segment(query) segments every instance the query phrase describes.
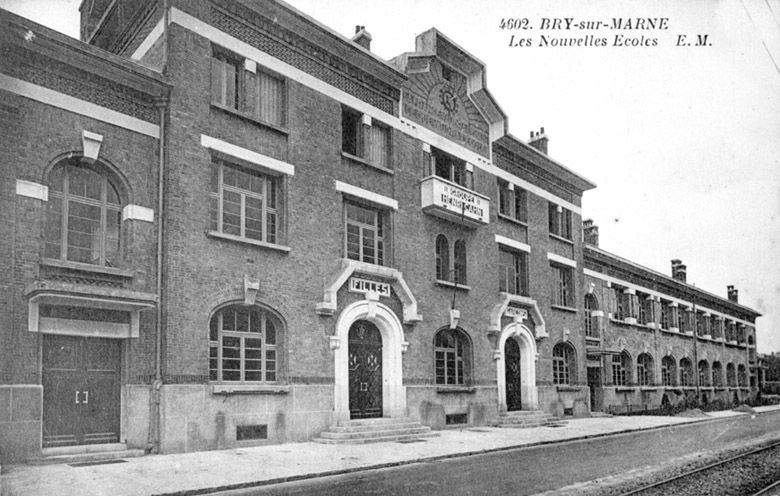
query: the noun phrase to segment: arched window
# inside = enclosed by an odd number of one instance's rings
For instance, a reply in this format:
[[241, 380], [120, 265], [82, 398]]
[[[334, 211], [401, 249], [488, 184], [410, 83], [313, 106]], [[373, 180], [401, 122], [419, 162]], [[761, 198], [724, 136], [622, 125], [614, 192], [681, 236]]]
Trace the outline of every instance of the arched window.
[[736, 386], [736, 373], [735, 368], [733, 363], [728, 363], [726, 368], [727, 382], [728, 386]]
[[439, 280], [445, 281], [449, 280], [449, 245], [447, 237], [441, 234], [437, 236], [435, 245], [436, 263], [436, 279]]
[[673, 386], [676, 378], [676, 362], [674, 358], [670, 356], [665, 356], [662, 360], [661, 368], [662, 382], [662, 386]]
[[282, 327], [280, 320], [269, 311], [258, 306], [234, 304], [220, 309], [211, 317], [209, 332], [209, 359], [210, 381], [237, 381], [270, 382], [278, 381], [278, 364], [277, 347]]
[[467, 280], [467, 268], [466, 245], [465, 240], [456, 240], [454, 244], [454, 282], [457, 284], [466, 284]]
[[698, 364], [698, 368], [699, 386], [709, 386], [710, 374], [709, 365], [706, 360], [700, 360]]
[[569, 385], [575, 383], [576, 366], [574, 349], [569, 343], [557, 343], [553, 349], [553, 380], [554, 384], [565, 385]]
[[618, 355], [613, 355], [612, 360], [612, 373], [613, 385], [618, 386], [625, 386], [630, 383], [631, 359], [627, 351], [624, 351]]
[[598, 304], [595, 298], [592, 294], [586, 294], [584, 300], [584, 328], [586, 337], [598, 337], [598, 326], [595, 320], [596, 318], [592, 316], [592, 312], [598, 309]]
[[434, 343], [435, 361], [435, 380], [437, 385], [465, 385], [469, 383], [470, 369], [470, 342], [468, 337], [461, 329], [443, 329], [436, 334]]
[[740, 364], [737, 369], [738, 382], [739, 386], [740, 386], [744, 387], [748, 385], [747, 373], [746, 368], [744, 364]]
[[692, 381], [693, 375], [692, 362], [688, 358], [684, 358], [680, 360], [680, 386], [692, 386]]
[[44, 257], [116, 268], [120, 261], [120, 231], [122, 206], [116, 185], [99, 168], [81, 163], [79, 157], [65, 159], [55, 165], [51, 172], [49, 182], [49, 197], [45, 233]]
[[723, 375], [722, 366], [719, 361], [714, 361], [712, 367], [712, 385], [716, 387], [723, 386]]
[[653, 360], [652, 356], [646, 353], [642, 353], [637, 358], [637, 381], [640, 386], [648, 386], [653, 385], [654, 381], [653, 372]]

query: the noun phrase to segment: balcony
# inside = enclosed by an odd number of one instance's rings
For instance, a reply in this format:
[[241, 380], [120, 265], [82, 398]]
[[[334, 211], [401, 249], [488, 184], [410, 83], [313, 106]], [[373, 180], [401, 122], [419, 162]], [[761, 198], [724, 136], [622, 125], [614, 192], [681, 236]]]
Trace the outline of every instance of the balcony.
[[490, 199], [473, 191], [452, 182], [436, 176], [429, 176], [421, 181], [421, 200], [423, 212], [450, 221], [463, 224], [467, 226], [475, 228], [489, 223], [489, 213]]

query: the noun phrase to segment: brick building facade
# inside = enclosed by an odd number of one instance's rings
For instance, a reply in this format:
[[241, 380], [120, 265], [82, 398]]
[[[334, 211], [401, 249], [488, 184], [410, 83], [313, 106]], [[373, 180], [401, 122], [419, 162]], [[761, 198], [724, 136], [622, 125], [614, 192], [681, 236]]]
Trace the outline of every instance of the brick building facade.
[[[484, 64], [434, 28], [416, 37], [415, 50], [386, 62], [370, 52], [370, 35], [359, 27], [353, 39], [344, 38], [280, 1], [92, 1], [82, 6], [82, 43], [3, 11], [0, 115], [5, 161], [0, 202], [10, 221], [0, 225], [0, 286], [5, 295], [0, 304], [0, 457], [15, 461], [73, 445], [113, 442], [166, 453], [312, 439], [338, 422], [365, 417], [408, 418], [434, 428], [495, 423], [508, 411], [541, 410], [556, 415], [583, 415], [615, 405], [661, 404], [660, 356], [702, 359], [748, 373], [754, 352], [754, 311], [663, 277], [583, 243], [580, 199], [594, 184], [549, 158], [543, 129], [526, 143], [507, 133], [506, 116], [487, 89]], [[646, 294], [646, 300], [685, 306], [695, 293], [702, 317], [734, 324], [747, 343], [692, 337], [668, 328], [634, 325], [632, 313], [618, 314], [611, 290]], [[608, 357], [646, 352], [652, 337], [653, 381], [635, 388], [633, 377], [610, 381]], [[671, 383], [667, 400], [687, 387]], [[648, 311], [660, 319], [660, 305], [648, 303]], [[733, 392], [744, 400], [751, 391], [735, 386]], [[733, 391], [712, 385], [714, 396]]]

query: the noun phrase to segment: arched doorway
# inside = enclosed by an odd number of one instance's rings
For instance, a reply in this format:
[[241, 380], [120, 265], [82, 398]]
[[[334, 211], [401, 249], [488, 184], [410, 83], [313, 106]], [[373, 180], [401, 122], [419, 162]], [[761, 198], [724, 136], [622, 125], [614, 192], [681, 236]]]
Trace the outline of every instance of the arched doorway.
[[522, 409], [522, 384], [521, 361], [521, 354], [519, 345], [515, 339], [511, 338], [505, 342], [505, 351], [504, 355], [505, 361], [506, 401], [508, 412]]
[[351, 419], [350, 394], [351, 385], [350, 374], [350, 334], [354, 324], [362, 322], [364, 327], [368, 323], [378, 330], [380, 336], [378, 354], [380, 367], [376, 371], [381, 383], [379, 391], [381, 417], [403, 417], [407, 415], [406, 402], [406, 390], [403, 384], [402, 355], [408, 345], [404, 338], [403, 328], [401, 322], [391, 309], [381, 303], [367, 300], [362, 300], [353, 303], [344, 308], [337, 320], [335, 335], [330, 338], [330, 346], [334, 353], [334, 423]]
[[497, 361], [496, 365], [498, 402], [499, 413], [511, 410], [534, 410], [538, 408], [536, 381], [536, 364], [537, 352], [535, 339], [533, 333], [526, 327], [517, 323], [513, 323], [506, 326], [500, 335], [496, 352], [494, 356]]
[[349, 401], [350, 419], [382, 417], [382, 337], [380, 331], [374, 323], [366, 320], [357, 320], [350, 327], [348, 335], [349, 359]]

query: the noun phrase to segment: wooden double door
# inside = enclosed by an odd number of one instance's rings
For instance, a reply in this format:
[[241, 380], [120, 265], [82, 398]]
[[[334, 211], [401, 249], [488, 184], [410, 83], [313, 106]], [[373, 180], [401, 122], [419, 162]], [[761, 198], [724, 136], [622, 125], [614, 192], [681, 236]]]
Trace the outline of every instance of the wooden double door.
[[43, 448], [119, 442], [120, 432], [120, 387], [121, 341], [116, 339], [89, 338], [53, 335], [44, 335], [43, 340]]
[[372, 322], [361, 320], [355, 322], [349, 329], [349, 401], [350, 415], [351, 419], [382, 417], [383, 412], [382, 403], [382, 342], [380, 330]]

